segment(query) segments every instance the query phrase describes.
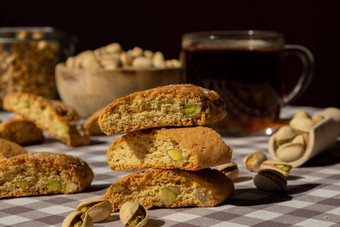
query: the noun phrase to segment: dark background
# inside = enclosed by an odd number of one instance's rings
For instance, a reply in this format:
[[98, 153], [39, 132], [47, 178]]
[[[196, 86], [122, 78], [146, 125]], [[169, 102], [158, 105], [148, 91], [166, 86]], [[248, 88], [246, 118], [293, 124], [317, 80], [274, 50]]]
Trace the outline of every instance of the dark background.
[[[285, 35], [286, 43], [303, 45], [311, 50], [315, 59], [315, 70], [313, 81], [303, 96], [293, 104], [299, 105], [325, 107], [333, 106], [340, 107], [340, 81], [339, 76], [340, 54], [339, 33], [340, 15], [337, 1], [323, 0], [312, 0], [286, 1], [242, 0], [238, 1], [224, 0], [195, 1], [175, 0], [170, 1], [154, 0], [92, 1], [67, 1], [63, 0], [55, 1], [36, 1], [2, 1], [0, 12], [0, 26], [51, 26], [65, 30], [69, 34], [74, 35], [78, 40], [76, 53], [89, 49], [94, 49], [115, 42], [119, 42], [125, 50], [138, 46], [155, 51], [162, 51], [166, 58], [178, 58], [180, 51], [182, 33], [193, 31], [245, 29], [270, 30], [280, 31]], [[291, 60], [292, 67], [299, 68], [298, 63]]]

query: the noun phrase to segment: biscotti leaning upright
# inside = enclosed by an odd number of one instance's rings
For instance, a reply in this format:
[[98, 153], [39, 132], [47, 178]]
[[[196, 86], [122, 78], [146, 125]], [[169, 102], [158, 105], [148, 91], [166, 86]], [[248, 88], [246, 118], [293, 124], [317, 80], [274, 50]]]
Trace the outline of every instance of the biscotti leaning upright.
[[5, 97], [4, 102], [4, 110], [11, 111], [20, 116], [24, 119], [32, 122], [41, 129], [47, 131], [51, 135], [61, 141], [70, 146], [76, 146], [87, 145], [90, 141], [86, 129], [85, 131], [79, 121], [79, 116], [73, 108], [57, 100], [49, 100], [41, 97], [26, 93], [16, 93], [12, 93]]
[[222, 120], [226, 115], [226, 105], [222, 98], [214, 91], [190, 84], [178, 84], [159, 87], [143, 91], [133, 93], [127, 96], [115, 100], [104, 109], [99, 118], [99, 124], [101, 129], [105, 134], [109, 135], [134, 131], [157, 127], [176, 126], [182, 126], [205, 125]]

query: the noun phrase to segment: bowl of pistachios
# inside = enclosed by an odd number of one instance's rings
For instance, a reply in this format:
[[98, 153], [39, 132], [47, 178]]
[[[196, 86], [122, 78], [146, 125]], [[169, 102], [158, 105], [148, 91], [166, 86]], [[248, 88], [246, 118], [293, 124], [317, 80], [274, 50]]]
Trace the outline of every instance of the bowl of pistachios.
[[62, 101], [76, 110], [81, 117], [87, 117], [96, 111], [104, 107], [115, 100], [131, 93], [169, 84], [177, 84], [184, 83], [184, 73], [179, 60], [175, 59], [166, 60], [163, 54], [158, 51], [155, 52], [137, 47], [124, 51], [122, 47], [119, 43], [111, 43], [111, 44], [92, 50], [83, 51], [77, 55], [70, 57], [65, 62], [57, 64], [55, 74], [58, 93]]

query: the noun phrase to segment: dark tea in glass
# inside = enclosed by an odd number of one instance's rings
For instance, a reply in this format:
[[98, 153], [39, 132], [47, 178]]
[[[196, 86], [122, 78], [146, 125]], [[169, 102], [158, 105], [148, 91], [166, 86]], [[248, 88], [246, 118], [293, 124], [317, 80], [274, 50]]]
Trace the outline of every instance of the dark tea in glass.
[[263, 134], [272, 134], [272, 126], [278, 122], [281, 109], [284, 104], [284, 92], [283, 88], [284, 84], [281, 72], [283, 63], [284, 53], [284, 38], [280, 33], [252, 31], [225, 31], [223, 32], [212, 32], [190, 33], [184, 35], [182, 42], [182, 59], [186, 74], [186, 82], [198, 85], [215, 91], [220, 94], [227, 104], [227, 116], [223, 121], [211, 126], [216, 127], [221, 132], [232, 135], [248, 135], [260, 133]]

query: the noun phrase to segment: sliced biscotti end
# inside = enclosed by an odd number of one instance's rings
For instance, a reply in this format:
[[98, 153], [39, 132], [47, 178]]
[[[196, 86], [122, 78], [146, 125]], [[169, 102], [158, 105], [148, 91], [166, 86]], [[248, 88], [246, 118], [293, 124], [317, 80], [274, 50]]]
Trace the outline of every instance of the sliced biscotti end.
[[214, 91], [203, 88], [195, 85], [187, 84], [179, 84], [175, 85], [168, 85], [134, 93], [116, 100], [107, 106], [101, 114], [99, 118], [99, 124], [101, 129], [105, 134], [109, 135], [140, 130], [150, 128], [172, 126], [183, 126], [206, 125], [223, 119], [226, 115], [226, 104], [220, 96]]
[[92, 170], [88, 164], [80, 159], [74, 156], [57, 153], [43, 152], [33, 152], [35, 153], [22, 154], [6, 159], [2, 159], [0, 162], [0, 198], [50, 194], [58, 194], [62, 193], [67, 194], [79, 192], [90, 186], [94, 175]]
[[215, 166], [230, 162], [232, 155], [232, 148], [226, 145], [217, 132], [210, 128], [202, 126], [196, 126], [194, 127], [182, 127], [141, 130], [136, 132], [131, 132], [116, 139], [110, 146], [107, 152], [107, 160], [112, 170], [127, 170], [151, 168], [180, 169], [187, 170], [197, 170]]
[[0, 137], [9, 140], [18, 144], [23, 145], [38, 144], [43, 142], [44, 140], [44, 136], [42, 130], [39, 128], [33, 123], [29, 121], [23, 119], [17, 118], [13, 118], [1, 123], [0, 126]]
[[196, 171], [173, 170], [159, 169], [152, 169], [139, 173], [133, 173], [121, 178], [112, 184], [104, 196], [104, 198], [110, 201], [112, 206], [113, 211], [117, 211], [126, 201], [138, 201], [139, 203], [147, 208], [156, 207], [186, 207], [190, 206], [209, 207], [217, 205], [230, 198], [234, 190], [234, 184], [229, 178], [217, 170], [211, 169], [207, 169]]
[[79, 116], [73, 108], [57, 100], [49, 100], [42, 97], [26, 93], [12, 93], [4, 98], [4, 106], [5, 110], [11, 111], [20, 116], [24, 119], [32, 122], [41, 129], [46, 131], [54, 137], [70, 146], [77, 146], [86, 145], [90, 142], [87, 131], [83, 129], [83, 126], [79, 122]]
[[90, 136], [103, 135], [105, 134], [101, 131], [101, 130], [99, 126], [98, 120], [101, 112], [104, 110], [102, 108], [94, 113], [88, 118], [86, 120], [84, 123], [84, 127], [88, 132]]
[[0, 159], [13, 157], [14, 156], [27, 153], [26, 149], [22, 147], [18, 144], [14, 142], [10, 141], [6, 139], [0, 138]]

